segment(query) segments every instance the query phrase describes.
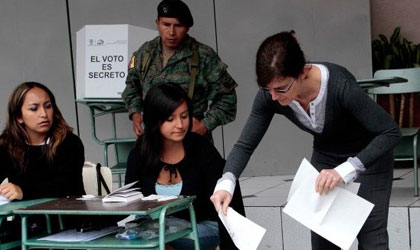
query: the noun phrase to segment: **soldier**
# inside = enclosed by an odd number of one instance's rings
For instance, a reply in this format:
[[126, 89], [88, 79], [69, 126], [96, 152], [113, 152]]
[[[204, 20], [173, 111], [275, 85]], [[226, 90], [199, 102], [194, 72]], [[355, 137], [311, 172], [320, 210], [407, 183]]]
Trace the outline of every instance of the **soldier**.
[[163, 0], [157, 7], [158, 16], [156, 23], [160, 35], [152, 40], [143, 44], [133, 55], [130, 61], [125, 89], [122, 96], [133, 122], [133, 130], [138, 136], [143, 133], [141, 125], [142, 119], [143, 98], [151, 87], [159, 83], [172, 82], [179, 85], [187, 92], [193, 102], [193, 122], [192, 131], [202, 135], [209, 135], [215, 127], [229, 123], [235, 119], [237, 99], [235, 89], [237, 85], [227, 71], [227, 65], [223, 63], [213, 49], [197, 41], [192, 37], [188, 35], [189, 28], [193, 26], [193, 18], [187, 5], [180, 0]]

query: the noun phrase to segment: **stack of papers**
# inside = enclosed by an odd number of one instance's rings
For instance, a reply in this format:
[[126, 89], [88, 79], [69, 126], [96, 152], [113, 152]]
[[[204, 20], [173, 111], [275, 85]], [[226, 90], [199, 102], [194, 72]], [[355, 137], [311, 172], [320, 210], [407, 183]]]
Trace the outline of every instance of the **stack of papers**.
[[315, 192], [315, 183], [319, 172], [304, 158], [296, 174], [289, 193], [288, 202], [283, 211], [297, 221], [324, 238], [343, 249], [349, 249], [374, 206], [373, 204], [360, 197], [356, 194], [360, 185], [356, 183], [352, 183], [341, 187], [337, 186], [327, 194], [321, 195]]
[[79, 232], [75, 229], [65, 231], [55, 234], [40, 238], [38, 240], [54, 241], [65, 242], [74, 242], [89, 241], [108, 235], [118, 231], [120, 229], [116, 226], [112, 226], [101, 229], [102, 230], [97, 230], [85, 232]]
[[139, 200], [143, 198], [143, 194], [139, 191], [137, 191], [141, 188], [131, 188], [133, 185], [137, 183], [137, 181], [123, 186], [117, 189], [106, 196], [102, 199], [102, 202], [130, 202], [134, 201]]

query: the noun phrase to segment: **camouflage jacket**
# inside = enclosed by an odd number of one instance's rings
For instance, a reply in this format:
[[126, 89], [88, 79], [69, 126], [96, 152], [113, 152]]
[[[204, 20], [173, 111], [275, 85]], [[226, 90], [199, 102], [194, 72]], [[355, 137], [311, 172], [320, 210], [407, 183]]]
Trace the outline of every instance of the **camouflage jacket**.
[[[184, 42], [178, 50], [169, 59], [166, 66], [162, 69], [162, 58], [160, 36], [143, 44], [137, 51], [133, 53], [129, 67], [126, 82], [126, 87], [123, 92], [122, 97], [130, 114], [137, 112], [142, 112], [143, 104], [143, 99], [148, 90], [154, 85], [160, 83], [170, 82], [178, 84], [187, 92], [188, 92], [190, 78], [189, 59], [192, 55], [192, 43], [197, 43], [198, 47], [199, 61], [199, 67], [194, 88], [193, 100], [193, 110], [194, 116], [200, 119], [210, 131], [220, 125], [227, 124], [235, 119], [236, 113], [237, 98], [235, 88], [237, 85], [227, 71], [227, 65], [223, 63], [213, 49], [205, 45], [198, 42], [193, 38], [187, 35]], [[149, 65], [144, 76], [144, 80], [141, 84], [141, 71], [144, 57], [146, 53], [150, 53], [150, 60]]]

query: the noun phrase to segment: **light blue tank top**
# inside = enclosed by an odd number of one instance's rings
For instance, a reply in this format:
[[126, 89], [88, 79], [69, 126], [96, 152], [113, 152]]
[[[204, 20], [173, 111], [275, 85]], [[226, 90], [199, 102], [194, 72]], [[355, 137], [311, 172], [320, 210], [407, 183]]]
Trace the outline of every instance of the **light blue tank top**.
[[156, 182], [155, 186], [156, 194], [161, 195], [166, 195], [170, 196], [175, 195], [175, 196], [180, 195], [182, 188], [182, 186], [183, 184], [181, 180], [179, 183], [171, 185], [162, 185]]

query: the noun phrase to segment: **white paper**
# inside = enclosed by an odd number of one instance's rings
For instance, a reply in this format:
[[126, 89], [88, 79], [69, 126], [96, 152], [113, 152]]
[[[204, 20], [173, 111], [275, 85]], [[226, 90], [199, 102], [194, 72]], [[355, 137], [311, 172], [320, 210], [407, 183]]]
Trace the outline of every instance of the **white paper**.
[[128, 222], [132, 221], [136, 219], [136, 215], [130, 215], [125, 218], [117, 222], [118, 227], [120, 227], [124, 228], [127, 222]]
[[[111, 195], [116, 193], [126, 191], [124, 190], [128, 190], [132, 191], [129, 189], [139, 181], [134, 181], [134, 182], [127, 184], [115, 190], [106, 196], [111, 196]], [[135, 188], [137, 189], [133, 189], [136, 190], [140, 188]]]
[[75, 230], [77, 229], [68, 230], [41, 238], [37, 239], [39, 240], [53, 241], [64, 242], [74, 242], [89, 241], [108, 235], [118, 231], [119, 228], [116, 226], [109, 226], [111, 227], [107, 227], [100, 230], [91, 231], [87, 232], [79, 232]]
[[83, 196], [75, 199], [79, 200], [97, 200], [101, 199], [101, 198], [95, 195], [89, 194], [85, 195], [81, 195]]
[[[304, 158], [298, 170], [293, 179], [293, 180], [289, 193], [287, 200], [287, 202], [296, 190], [301, 184], [307, 182], [309, 178], [310, 180], [315, 174], [316, 178], [319, 174], [319, 172]], [[360, 186], [360, 183], [355, 183], [353, 182], [346, 185], [343, 185], [339, 184], [339, 186], [355, 194], [357, 194], [358, 190]], [[315, 189], [315, 185], [313, 188]]]
[[6, 204], [10, 202], [10, 200], [2, 195], [0, 195], [0, 205], [2, 205]]
[[235, 210], [229, 207], [227, 211], [227, 216], [223, 216], [222, 209], [219, 210], [219, 217], [227, 230], [235, 245], [241, 250], [256, 250], [262, 239], [266, 231], [266, 229], [260, 226], [236, 212]]
[[160, 201], [164, 201], [178, 198], [178, 196], [170, 195], [159, 195], [153, 194], [142, 198], [143, 201], [149, 201], [153, 200]]
[[343, 249], [349, 249], [374, 206], [373, 204], [356, 195], [359, 185], [354, 183], [350, 185], [346, 185], [345, 188], [337, 186], [327, 194], [321, 195], [315, 192], [315, 184], [318, 173], [314, 167], [304, 158], [301, 164], [292, 184], [291, 190], [290, 190], [287, 204], [283, 211], [290, 216], [311, 230]]
[[141, 188], [130, 188], [134, 185], [139, 181], [135, 181], [135, 182], [130, 183], [123, 186], [115, 190], [109, 194], [105, 196], [102, 200], [104, 203], [110, 202], [108, 203], [115, 202], [130, 202], [134, 201], [139, 200], [143, 198], [143, 194], [139, 191], [137, 191]]

